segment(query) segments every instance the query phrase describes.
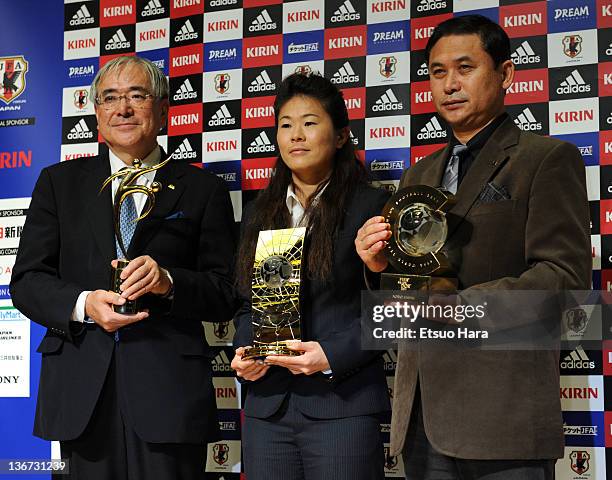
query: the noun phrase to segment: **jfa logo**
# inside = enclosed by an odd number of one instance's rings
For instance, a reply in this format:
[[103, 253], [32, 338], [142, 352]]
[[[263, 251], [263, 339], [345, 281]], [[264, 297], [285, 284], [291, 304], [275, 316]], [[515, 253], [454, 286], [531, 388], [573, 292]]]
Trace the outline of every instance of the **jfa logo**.
[[26, 74], [28, 70], [28, 63], [23, 56], [16, 56], [14, 57], [0, 57], [0, 99], [6, 104], [10, 103], [23, 93], [26, 87]]

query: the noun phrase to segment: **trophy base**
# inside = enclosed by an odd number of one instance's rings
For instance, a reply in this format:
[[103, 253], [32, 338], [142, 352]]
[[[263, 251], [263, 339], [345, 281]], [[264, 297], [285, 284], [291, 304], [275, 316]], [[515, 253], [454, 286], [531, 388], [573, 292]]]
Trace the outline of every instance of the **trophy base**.
[[436, 291], [455, 292], [458, 287], [458, 282], [456, 278], [446, 277], [437, 277], [421, 275], [393, 274], [391, 273], [381, 273], [380, 290], [391, 290], [398, 291], [409, 290], [432, 291]]
[[262, 359], [268, 356], [278, 355], [295, 356], [301, 355], [301, 352], [290, 350], [287, 346], [285, 342], [277, 342], [279, 343], [263, 344], [245, 349], [245, 351], [242, 357], [243, 360], [256, 359]]
[[[111, 279], [111, 289], [114, 293], [121, 294], [120, 286], [122, 282], [120, 276], [123, 270], [129, 263], [129, 261], [124, 259], [119, 259], [117, 262], [117, 268], [112, 268]], [[128, 300], [122, 305], [113, 305], [113, 311], [117, 313], [126, 315], [138, 313], [137, 300]]]

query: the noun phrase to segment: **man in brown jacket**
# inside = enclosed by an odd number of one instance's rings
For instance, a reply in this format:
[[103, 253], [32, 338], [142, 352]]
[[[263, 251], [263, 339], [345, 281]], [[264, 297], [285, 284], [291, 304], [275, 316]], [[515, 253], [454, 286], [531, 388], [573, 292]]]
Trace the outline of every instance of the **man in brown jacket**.
[[[479, 15], [452, 18], [436, 27], [426, 47], [432, 94], [436, 109], [452, 130], [451, 140], [445, 148], [429, 156], [404, 172], [399, 188], [420, 183], [444, 188], [456, 194], [457, 202], [448, 215], [449, 233], [444, 248], [456, 273], [460, 290], [472, 287], [491, 290], [577, 290], [590, 288], [591, 266], [588, 205], [583, 160], [574, 145], [520, 131], [504, 110], [504, 96], [514, 77], [508, 37], [499, 25]], [[391, 435], [391, 454], [403, 453], [407, 479], [480, 479], [484, 480], [553, 479], [555, 459], [563, 457], [564, 447], [559, 392], [558, 352], [550, 350], [532, 351], [484, 351], [464, 350], [453, 352], [410, 351], [400, 345], [396, 372]], [[370, 270], [378, 273], [388, 267], [382, 252], [391, 233], [383, 217], [373, 217], [359, 230], [355, 243], [358, 254]]]

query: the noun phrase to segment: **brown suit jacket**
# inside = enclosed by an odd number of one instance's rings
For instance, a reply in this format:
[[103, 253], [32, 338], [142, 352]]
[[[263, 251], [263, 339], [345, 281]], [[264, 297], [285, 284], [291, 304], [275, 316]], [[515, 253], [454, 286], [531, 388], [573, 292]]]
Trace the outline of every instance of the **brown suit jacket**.
[[[473, 287], [508, 290], [577, 290], [590, 288], [592, 263], [590, 249], [589, 215], [584, 164], [578, 150], [571, 144], [521, 131], [508, 118], [491, 136], [469, 169], [457, 192], [457, 203], [448, 214], [449, 232], [445, 248], [457, 273], [460, 289]], [[549, 459], [562, 457], [564, 444], [559, 390], [558, 351], [485, 351], [463, 350], [455, 352], [408, 351], [400, 346], [395, 381], [391, 435], [391, 454], [396, 455], [401, 452], [408, 426], [418, 379], [422, 402], [424, 424], [429, 441], [440, 452], [453, 457], [469, 459]], [[422, 160], [404, 172], [400, 187], [417, 184], [440, 185], [449, 151], [448, 146]], [[511, 199], [484, 203], [478, 197], [489, 181], [504, 187]]]

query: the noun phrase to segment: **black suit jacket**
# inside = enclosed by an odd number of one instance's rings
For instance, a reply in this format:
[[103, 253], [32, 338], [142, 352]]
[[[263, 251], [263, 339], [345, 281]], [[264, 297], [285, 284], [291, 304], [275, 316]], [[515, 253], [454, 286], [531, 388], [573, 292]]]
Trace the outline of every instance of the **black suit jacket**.
[[[254, 382], [248, 382], [245, 415], [261, 418], [266, 418], [274, 414], [280, 407], [287, 393], [291, 392], [298, 408], [306, 415], [316, 418], [338, 418], [379, 413], [390, 409], [388, 390], [380, 352], [361, 350], [360, 319], [361, 290], [366, 290], [363, 273], [363, 265], [356, 253], [354, 243], [357, 231], [367, 219], [380, 213], [388, 197], [387, 193], [379, 189], [359, 187], [349, 202], [344, 219], [334, 245], [334, 261], [332, 279], [326, 282], [310, 281], [303, 274], [300, 298], [302, 333], [302, 341], [319, 341], [328, 359], [333, 373], [332, 382], [320, 373], [309, 376], [292, 374], [286, 368], [272, 367], [264, 377]], [[236, 324], [235, 346], [252, 345], [252, 332], [250, 302], [246, 301], [234, 319]], [[248, 207], [243, 218], [243, 223], [248, 222]]]
[[128, 253], [129, 258], [148, 254], [171, 273], [174, 283], [174, 297], [172, 302], [150, 294], [141, 298], [145, 307], [150, 309], [150, 317], [120, 330], [120, 341], [115, 345], [114, 336], [99, 327], [69, 321], [80, 291], [110, 288], [110, 261], [116, 257], [115, 250], [110, 187], [98, 195], [101, 184], [110, 174], [108, 154], [54, 165], [42, 170], [34, 190], [11, 281], [11, 294], [15, 306], [28, 317], [48, 329], [37, 351], [43, 354], [34, 434], [46, 439], [68, 440], [77, 438], [86, 427], [104, 383], [114, 350], [127, 412], [138, 435], [148, 442], [205, 442], [216, 429], [215, 401], [210, 368], [211, 353], [204, 336], [201, 321], [225, 321], [233, 316], [234, 309], [231, 269], [235, 244], [233, 215], [229, 195], [223, 182], [215, 176], [190, 165], [170, 163], [158, 171], [155, 179], [164, 185], [151, 214], [138, 223]]

